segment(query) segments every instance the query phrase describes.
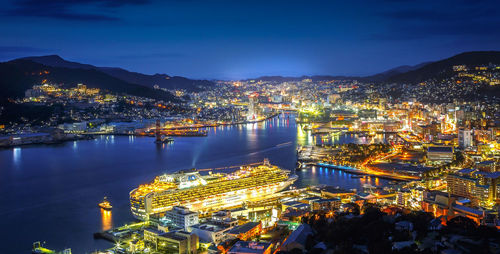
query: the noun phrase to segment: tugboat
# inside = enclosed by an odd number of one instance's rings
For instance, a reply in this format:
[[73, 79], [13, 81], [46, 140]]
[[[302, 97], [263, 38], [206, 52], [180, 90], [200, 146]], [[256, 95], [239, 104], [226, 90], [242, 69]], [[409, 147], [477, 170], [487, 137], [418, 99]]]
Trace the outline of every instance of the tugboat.
[[105, 196], [102, 202], [98, 204], [99, 207], [105, 210], [110, 211], [112, 209], [112, 205], [110, 203]]
[[173, 142], [175, 140], [171, 137], [164, 137], [159, 139], [158, 138], [155, 142], [156, 144], [160, 144], [169, 143]]

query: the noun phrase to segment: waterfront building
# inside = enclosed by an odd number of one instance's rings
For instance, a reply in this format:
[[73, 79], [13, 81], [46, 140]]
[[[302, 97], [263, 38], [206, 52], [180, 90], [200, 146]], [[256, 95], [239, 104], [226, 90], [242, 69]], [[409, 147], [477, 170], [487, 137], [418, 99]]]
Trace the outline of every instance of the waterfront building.
[[311, 211], [330, 211], [339, 209], [341, 205], [341, 199], [339, 198], [330, 198], [328, 199], [316, 197], [309, 197], [301, 200], [298, 202], [304, 203], [309, 205]]
[[151, 227], [145, 227], [143, 231], [143, 235], [144, 241], [151, 243], [154, 243], [156, 246], [157, 240], [157, 238], [161, 235], [169, 231], [167, 230], [165, 231]]
[[88, 123], [87, 121], [83, 121], [81, 122], [69, 123], [65, 123], [58, 126], [58, 128], [64, 130], [65, 133], [82, 133], [86, 131], [87, 129]]
[[339, 188], [332, 186], [324, 186], [320, 191], [320, 193], [321, 197], [328, 198], [339, 198], [344, 200], [348, 200], [349, 199], [356, 194], [355, 191], [351, 190], [347, 190]]
[[210, 223], [201, 223], [203, 224], [199, 224], [191, 226], [190, 229], [191, 233], [196, 234], [199, 238], [201, 242], [206, 243], [213, 243], [217, 245], [225, 240], [226, 240], [227, 236], [226, 233], [232, 228], [226, 226]]
[[293, 210], [307, 211], [311, 211], [311, 207], [309, 203], [309, 202], [290, 201], [289, 201], [281, 204], [282, 210], [283, 211], [292, 209]]
[[199, 239], [197, 235], [184, 231], [178, 231], [166, 232], [155, 229], [150, 227], [144, 229], [144, 241], [149, 244], [153, 246], [155, 250], [165, 251], [167, 253], [190, 254], [196, 254], [199, 246]]
[[24, 133], [22, 134], [17, 134], [9, 136], [1, 137], [0, 138], [0, 146], [12, 146], [30, 144], [38, 143], [51, 142], [52, 140], [52, 136], [48, 133]]
[[190, 226], [195, 225], [199, 223], [199, 217], [197, 212], [190, 211], [190, 210], [185, 207], [181, 206], [174, 206], [172, 210], [165, 212], [165, 220], [166, 222], [187, 231]]
[[196, 254], [199, 246], [199, 239], [197, 235], [193, 234], [183, 231], [177, 231], [175, 232], [168, 232], [161, 235], [157, 238], [157, 245], [159, 250], [164, 250], [168, 253], [183, 254]]

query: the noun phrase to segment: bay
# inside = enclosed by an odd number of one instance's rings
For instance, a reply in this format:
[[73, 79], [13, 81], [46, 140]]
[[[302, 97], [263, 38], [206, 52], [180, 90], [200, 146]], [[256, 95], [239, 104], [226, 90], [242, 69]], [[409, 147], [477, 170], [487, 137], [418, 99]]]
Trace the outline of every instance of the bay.
[[[284, 114], [263, 122], [210, 128], [207, 137], [176, 137], [172, 144], [155, 145], [153, 138], [147, 137], [117, 136], [100, 136], [93, 140], [84, 140], [55, 145], [34, 145], [0, 150], [0, 213], [3, 229], [0, 233], [0, 253], [30, 253], [32, 243], [36, 241], [46, 241], [49, 248], [60, 250], [70, 247], [74, 253], [87, 253], [112, 246], [107, 241], [93, 239], [93, 233], [113, 226], [117, 226], [135, 221], [129, 212], [129, 192], [140, 184], [151, 181], [157, 175], [189, 168], [214, 168], [258, 162], [268, 158], [271, 163], [290, 170], [296, 168], [296, 146], [317, 143], [316, 138], [296, 124], [294, 114]], [[297, 187], [320, 184], [326, 184], [349, 189], [360, 189], [364, 183], [381, 186], [388, 181], [381, 179], [359, 179], [341, 171], [317, 167], [309, 170], [298, 171]], [[108, 214], [102, 214], [97, 205], [105, 195], [112, 204], [114, 209]], [[359, 143], [364, 140], [352, 135], [346, 135], [339, 138], [339, 142], [352, 142]]]

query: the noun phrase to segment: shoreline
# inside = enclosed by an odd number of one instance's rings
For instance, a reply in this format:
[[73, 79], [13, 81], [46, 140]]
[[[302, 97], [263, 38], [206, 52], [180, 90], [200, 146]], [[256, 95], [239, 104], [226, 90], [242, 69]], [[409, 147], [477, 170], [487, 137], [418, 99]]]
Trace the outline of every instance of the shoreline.
[[[138, 135], [134, 133], [129, 134], [125, 133], [101, 133], [95, 132], [91, 133], [83, 133], [75, 134], [81, 136], [67, 139], [63, 139], [54, 141], [47, 141], [27, 143], [10, 145], [0, 145], [0, 149], [8, 149], [33, 145], [33, 146], [42, 145], [56, 145], [63, 144], [67, 142], [83, 140], [91, 140], [96, 138], [96, 136], [128, 136], [145, 137], [149, 137], [142, 135]], [[264, 118], [253, 121], [248, 121], [232, 123], [221, 123], [214, 125], [212, 124], [202, 125], [197, 128], [206, 128], [224, 126], [234, 126], [243, 124], [256, 123], [265, 121], [273, 118], [281, 114], [280, 113], [276, 113]], [[183, 135], [175, 137], [205, 137], [208, 135], [191, 135], [181, 136]]]

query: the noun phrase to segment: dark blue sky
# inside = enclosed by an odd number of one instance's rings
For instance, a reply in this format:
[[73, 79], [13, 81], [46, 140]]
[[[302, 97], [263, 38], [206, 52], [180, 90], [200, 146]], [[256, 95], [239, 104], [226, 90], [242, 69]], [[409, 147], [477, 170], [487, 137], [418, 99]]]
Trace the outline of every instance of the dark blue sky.
[[443, 1], [436, 0], [332, 1], [302, 1], [186, 0], [166, 1], [144, 0], [0, 0], [0, 60], [9, 60], [18, 57], [33, 55], [57, 54], [69, 60], [101, 66], [114, 66], [145, 73], [162, 73], [198, 78], [219, 78], [232, 79], [270, 75], [302, 75], [321, 74], [344, 75], [364, 75], [376, 73], [400, 65], [412, 65], [427, 61], [445, 58], [464, 51], [483, 50], [500, 50], [500, 1], [457, 0]]

